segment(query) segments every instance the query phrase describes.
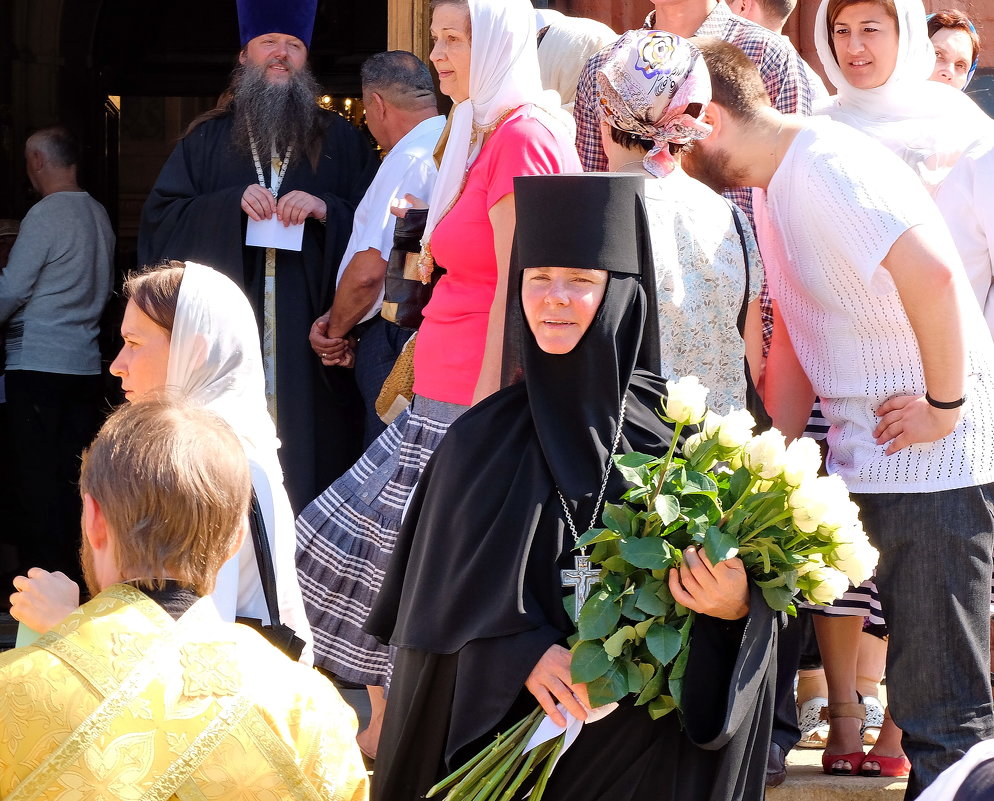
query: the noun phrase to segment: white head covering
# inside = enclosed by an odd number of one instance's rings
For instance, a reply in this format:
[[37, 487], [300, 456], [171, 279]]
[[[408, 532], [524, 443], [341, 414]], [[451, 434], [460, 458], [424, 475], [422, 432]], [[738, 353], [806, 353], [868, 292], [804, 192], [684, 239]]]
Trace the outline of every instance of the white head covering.
[[588, 59], [597, 52], [618, 39], [618, 34], [606, 25], [593, 19], [560, 15], [549, 23], [547, 32], [538, 48], [538, 56], [542, 86], [546, 89], [558, 91], [564, 109], [572, 113], [573, 106], [580, 74]]
[[538, 64], [534, 10], [528, 0], [468, 0], [472, 32], [469, 99], [454, 106], [450, 114], [451, 127], [430, 203], [423, 243], [427, 243], [436, 225], [458, 197], [467, 168], [476, 160], [483, 146], [482, 135], [470, 146], [474, 124], [484, 126], [498, 121], [507, 111], [530, 103], [549, 112], [538, 116], [567, 152], [574, 146], [568, 123], [555, 117], [561, 112], [558, 94], [543, 92]]
[[167, 372], [167, 387], [178, 390], [187, 400], [211, 409], [221, 416], [253, 451], [250, 455], [263, 461], [276, 460], [276, 451], [279, 446], [274, 425], [266, 407], [264, 377], [256, 317], [244, 293], [226, 276], [201, 264], [186, 262], [179, 293], [170, 344]]
[[536, 26], [536, 30], [540, 30], [545, 27], [564, 18], [566, 16], [558, 11], [553, 9], [543, 8], [535, 8], [534, 13]]
[[815, 18], [815, 40], [818, 54], [828, 77], [838, 92], [824, 108], [814, 110], [857, 128], [877, 139], [907, 162], [915, 170], [927, 188], [933, 193], [966, 148], [993, 125], [989, 117], [966, 95], [948, 85], [930, 81], [935, 62], [935, 52], [928, 35], [925, 8], [920, 0], [894, 0], [898, 18], [899, 45], [896, 65], [889, 79], [881, 86], [871, 89], [857, 89], [845, 79], [831, 48], [827, 12], [829, 0], [822, 0]]
[[[250, 463], [253, 484], [272, 552], [281, 621], [291, 627], [306, 643], [300, 660], [309, 665], [313, 659], [313, 641], [296, 575], [294, 517], [283, 483], [282, 469], [276, 454], [280, 444], [267, 407], [257, 319], [244, 293], [226, 276], [201, 264], [186, 261], [171, 335], [167, 371], [167, 387], [178, 390], [188, 401], [211, 409], [225, 420], [242, 440]], [[238, 554], [221, 568], [212, 598], [226, 620], [237, 614], [270, 622], [251, 537], [246, 538]]]

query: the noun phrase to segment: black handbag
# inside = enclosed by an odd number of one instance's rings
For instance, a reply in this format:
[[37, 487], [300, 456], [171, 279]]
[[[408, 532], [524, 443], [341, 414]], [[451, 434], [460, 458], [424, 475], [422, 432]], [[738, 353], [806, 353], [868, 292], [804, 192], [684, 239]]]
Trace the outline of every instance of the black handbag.
[[[767, 431], [773, 427], [773, 422], [755, 385], [747, 361], [744, 366], [746, 384], [746, 408], [755, 419], [757, 432]], [[739, 237], [742, 249], [745, 272], [745, 290], [742, 304], [737, 321], [737, 325], [740, 335], [744, 337], [746, 319], [749, 301], [750, 271], [750, 264], [745, 235], [736, 207], [732, 206], [732, 215]]]
[[384, 298], [380, 316], [402, 328], [417, 329], [423, 320], [422, 311], [429, 301], [434, 286], [445, 270], [435, 265], [429, 284], [423, 284], [418, 277], [417, 263], [428, 214], [428, 209], [409, 209], [403, 218], [398, 218], [395, 224], [393, 246], [390, 253], [384, 287]]
[[271, 624], [267, 625], [257, 618], [236, 617], [236, 622], [252, 627], [293, 660], [298, 661], [305, 644], [304, 640], [297, 636], [294, 630], [280, 621], [273, 561], [264, 521], [256, 494], [253, 490], [250, 524], [257, 564]]

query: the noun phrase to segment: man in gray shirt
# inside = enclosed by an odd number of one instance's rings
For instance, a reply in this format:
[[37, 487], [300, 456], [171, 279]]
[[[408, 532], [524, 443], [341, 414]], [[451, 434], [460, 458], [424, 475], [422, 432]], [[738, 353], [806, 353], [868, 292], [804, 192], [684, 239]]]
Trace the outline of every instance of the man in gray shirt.
[[41, 199], [25, 215], [6, 267], [0, 275], [0, 324], [6, 325], [6, 385], [11, 467], [15, 473], [20, 513], [12, 523], [22, 569], [37, 566], [79, 578], [80, 506], [77, 487], [80, 454], [100, 427], [103, 397], [98, 339], [100, 318], [112, 288], [115, 237], [105, 209], [76, 184], [77, 145], [68, 130], [58, 126], [39, 130], [28, 139], [25, 149], [28, 177]]

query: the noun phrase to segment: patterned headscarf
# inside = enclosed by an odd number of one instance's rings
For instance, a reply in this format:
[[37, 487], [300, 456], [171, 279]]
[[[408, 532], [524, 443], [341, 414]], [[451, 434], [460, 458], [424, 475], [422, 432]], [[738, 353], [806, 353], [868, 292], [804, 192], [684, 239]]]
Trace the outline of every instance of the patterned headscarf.
[[[673, 34], [661, 31], [628, 31], [612, 46], [609, 59], [597, 73], [598, 106], [607, 122], [616, 129], [652, 141], [655, 145], [646, 155], [643, 161], [646, 170], [656, 177], [664, 177], [675, 169], [676, 163], [669, 149], [669, 143], [682, 144], [708, 137], [713, 129], [699, 119], [711, 98], [711, 81], [701, 54], [695, 46]], [[687, 113], [688, 105], [696, 103], [702, 106], [697, 118]]]

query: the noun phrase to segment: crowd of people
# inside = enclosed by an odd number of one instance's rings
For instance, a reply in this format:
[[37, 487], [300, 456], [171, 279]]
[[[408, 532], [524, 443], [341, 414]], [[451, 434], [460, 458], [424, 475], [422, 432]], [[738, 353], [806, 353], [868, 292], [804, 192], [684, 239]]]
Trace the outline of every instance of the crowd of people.
[[[142, 211], [138, 268], [124, 280], [120, 351], [108, 368], [127, 402], [106, 418], [98, 334], [113, 282], [114, 236], [104, 210], [77, 184], [75, 140], [61, 125], [33, 133], [24, 156], [39, 201], [19, 225], [1, 227], [0, 318], [6, 322], [4, 431], [17, 468], [12, 550], [18, 567], [10, 602], [26, 643], [0, 657], [0, 798], [78, 797], [417, 799], [538, 704], [556, 724], [591, 719], [541, 783], [546, 799], [756, 801], [787, 777], [786, 757], [795, 746], [822, 748], [826, 774], [908, 777], [906, 799], [961, 801], [994, 795], [994, 338], [994, 123], [964, 92], [979, 65], [980, 34], [962, 11], [925, 12], [921, 0], [820, 0], [813, 33], [827, 86], [781, 32], [797, 0], [655, 1], [642, 29], [623, 32], [516, 0], [431, 0], [431, 64], [452, 111], [440, 116], [430, 68], [403, 50], [372, 55], [359, 73], [367, 127], [383, 155], [340, 116], [320, 109], [308, 57], [317, 1], [238, 0], [241, 49], [229, 86], [213, 109], [192, 122], [163, 167]], [[682, 714], [653, 718], [627, 699], [604, 717], [570, 669], [576, 621], [563, 602], [578, 540], [629, 488], [611, 457], [635, 451], [661, 457], [685, 437], [656, 412], [672, 378], [699, 377], [717, 415], [748, 409], [758, 425], [819, 442], [825, 471], [843, 480], [880, 557], [875, 576], [827, 607], [804, 603], [794, 619], [773, 612], [737, 557], [716, 563], [691, 546], [666, 576], [672, 600], [697, 614], [681, 691]], [[363, 731], [334, 686], [367, 689], [372, 714]]]

